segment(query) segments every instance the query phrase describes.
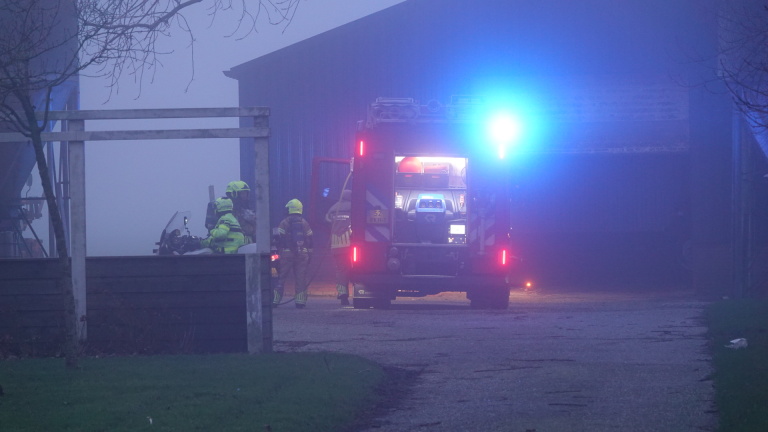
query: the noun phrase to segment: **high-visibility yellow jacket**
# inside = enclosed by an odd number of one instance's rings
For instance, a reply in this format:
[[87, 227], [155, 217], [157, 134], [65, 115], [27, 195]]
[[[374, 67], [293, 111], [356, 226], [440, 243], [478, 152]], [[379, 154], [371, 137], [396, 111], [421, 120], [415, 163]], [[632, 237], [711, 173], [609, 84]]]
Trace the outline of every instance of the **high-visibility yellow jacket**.
[[236, 253], [239, 247], [245, 244], [245, 238], [237, 218], [231, 213], [224, 213], [218, 220], [214, 228], [211, 229], [207, 238], [203, 239], [201, 243], [203, 247], [209, 247], [216, 253], [225, 253], [227, 254]]

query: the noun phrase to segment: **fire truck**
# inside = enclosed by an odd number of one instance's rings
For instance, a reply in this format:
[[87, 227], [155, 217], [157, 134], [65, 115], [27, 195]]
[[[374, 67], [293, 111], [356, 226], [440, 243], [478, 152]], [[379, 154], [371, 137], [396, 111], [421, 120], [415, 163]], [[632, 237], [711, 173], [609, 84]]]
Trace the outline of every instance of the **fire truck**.
[[481, 102], [473, 98], [454, 97], [450, 103], [444, 105], [433, 101], [424, 105], [411, 98], [379, 98], [369, 106], [366, 120], [358, 123], [352, 163], [351, 260], [351, 277], [354, 308], [388, 308], [397, 297], [419, 297], [446, 292], [465, 292], [472, 308], [507, 309], [509, 302], [510, 287], [516, 284], [515, 277], [519, 254], [510, 242], [510, 174], [504, 144], [488, 137], [484, 130], [486, 112]]

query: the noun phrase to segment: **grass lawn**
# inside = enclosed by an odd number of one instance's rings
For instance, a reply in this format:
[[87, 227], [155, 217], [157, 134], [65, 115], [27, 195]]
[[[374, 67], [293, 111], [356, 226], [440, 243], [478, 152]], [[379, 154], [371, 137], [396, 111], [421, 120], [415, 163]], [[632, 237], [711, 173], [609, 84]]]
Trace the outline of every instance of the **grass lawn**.
[[50, 358], [0, 361], [0, 383], [4, 392], [0, 399], [0, 431], [60, 431], [155, 431], [347, 431], [371, 413], [373, 407], [387, 395], [380, 391], [390, 378], [378, 364], [356, 356], [328, 353], [276, 353], [251, 356], [245, 354], [129, 357], [82, 358], [80, 370], [66, 370], [63, 359]]
[[[706, 315], [715, 370], [714, 381], [716, 392], [716, 400], [720, 421], [719, 431], [760, 432], [768, 432], [768, 300], [745, 299], [722, 301], [712, 304], [708, 309]], [[732, 339], [745, 337], [749, 343], [747, 349], [730, 349], [725, 347]]]

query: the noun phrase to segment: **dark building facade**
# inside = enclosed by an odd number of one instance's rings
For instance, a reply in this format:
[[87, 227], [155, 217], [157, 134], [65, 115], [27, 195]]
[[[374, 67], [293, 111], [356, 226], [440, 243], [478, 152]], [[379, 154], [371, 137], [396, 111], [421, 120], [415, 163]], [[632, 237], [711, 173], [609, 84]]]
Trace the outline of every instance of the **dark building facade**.
[[[452, 95], [476, 95], [497, 106], [507, 104], [525, 115], [527, 137], [511, 160], [509, 180], [515, 186], [512, 233], [532, 278], [548, 285], [591, 284], [629, 284], [652, 287], [691, 283], [702, 292], [721, 290], [732, 282], [732, 241], [734, 117], [730, 97], [717, 79], [718, 4], [717, 0], [650, 0], [623, 2], [604, 0], [564, 1], [483, 0], [474, 3], [455, 0], [410, 0], [235, 67], [224, 73], [238, 81], [240, 106], [270, 106], [271, 219], [278, 220], [290, 198], [321, 203], [314, 211], [320, 213], [344, 181], [348, 167], [343, 164], [314, 164], [320, 188], [310, 191], [314, 159], [350, 159], [356, 122], [365, 118], [366, 106], [378, 97], [406, 97], [447, 102]], [[329, 198], [318, 195], [328, 186]]]

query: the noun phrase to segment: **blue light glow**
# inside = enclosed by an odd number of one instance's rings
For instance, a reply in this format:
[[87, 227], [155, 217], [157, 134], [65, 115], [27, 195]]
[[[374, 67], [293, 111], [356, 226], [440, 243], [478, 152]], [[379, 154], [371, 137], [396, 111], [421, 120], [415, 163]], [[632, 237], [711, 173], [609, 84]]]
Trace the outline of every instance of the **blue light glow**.
[[499, 113], [492, 117], [488, 124], [488, 129], [489, 137], [492, 143], [497, 146], [499, 158], [504, 158], [508, 149], [520, 139], [522, 132], [522, 123], [517, 117], [507, 113]]

